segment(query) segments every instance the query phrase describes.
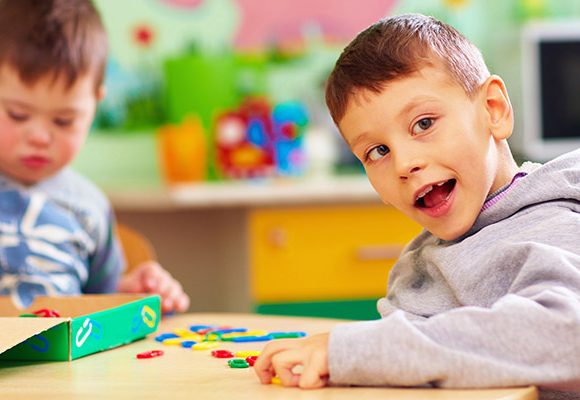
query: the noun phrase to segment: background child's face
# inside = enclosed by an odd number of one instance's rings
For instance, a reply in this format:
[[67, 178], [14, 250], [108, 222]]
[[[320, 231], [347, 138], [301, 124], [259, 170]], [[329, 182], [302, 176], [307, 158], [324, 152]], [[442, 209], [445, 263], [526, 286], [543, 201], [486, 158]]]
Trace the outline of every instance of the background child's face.
[[478, 93], [472, 100], [457, 83], [453, 82], [443, 67], [428, 66], [411, 75], [388, 83], [385, 89], [378, 94], [367, 91], [356, 94], [351, 100], [345, 114], [339, 125], [344, 138], [364, 166], [369, 180], [384, 202], [394, 206], [419, 223], [436, 236], [446, 240], [454, 239], [465, 233], [473, 224], [478, 215], [487, 195], [505, 184], [497, 178], [497, 155], [493, 137], [488, 125], [489, 115], [486, 111], [485, 100]]
[[94, 84], [94, 77], [90, 74], [81, 75], [70, 88], [66, 87], [64, 79], [60, 77], [53, 81], [51, 76], [43, 77], [33, 85], [29, 86], [22, 82], [15, 69], [8, 65], [1, 65], [0, 73], [0, 171], [23, 184], [33, 184], [53, 175], [71, 162], [83, 144], [93, 118], [97, 101]]

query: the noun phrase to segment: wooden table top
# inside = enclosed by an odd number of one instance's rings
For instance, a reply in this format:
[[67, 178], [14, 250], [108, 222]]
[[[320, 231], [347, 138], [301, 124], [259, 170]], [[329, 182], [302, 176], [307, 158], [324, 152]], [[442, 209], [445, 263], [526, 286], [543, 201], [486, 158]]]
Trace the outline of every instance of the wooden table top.
[[[411, 389], [359, 387], [329, 387], [317, 390], [303, 390], [295, 388], [285, 388], [279, 385], [261, 385], [252, 369], [233, 369], [228, 367], [226, 360], [212, 357], [209, 350], [194, 351], [177, 346], [164, 345], [154, 340], [154, 334], [144, 340], [69, 362], [0, 362], [0, 397], [7, 398], [79, 399], [84, 398], [121, 399], [216, 399], [257, 400], [298, 399], [302, 400], [357, 399], [409, 400], [413, 399], [536, 400], [538, 396], [535, 387], [475, 390]], [[159, 327], [157, 334], [168, 332], [195, 324], [224, 325], [271, 331], [305, 331], [309, 334], [325, 332], [341, 321], [328, 319], [265, 316], [250, 314], [195, 313], [165, 317]], [[219, 347], [231, 350], [260, 350], [265, 343], [232, 343]], [[162, 357], [140, 360], [135, 357], [139, 353], [160, 348], [166, 353]]]

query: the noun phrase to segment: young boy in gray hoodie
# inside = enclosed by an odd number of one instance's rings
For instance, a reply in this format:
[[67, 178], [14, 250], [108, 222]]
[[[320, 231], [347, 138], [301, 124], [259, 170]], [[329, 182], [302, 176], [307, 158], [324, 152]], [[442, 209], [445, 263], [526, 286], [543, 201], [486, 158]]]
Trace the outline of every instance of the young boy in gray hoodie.
[[[390, 275], [387, 296], [377, 302], [381, 320], [339, 324], [332, 332], [298, 340], [277, 341], [265, 347], [254, 368], [262, 383], [268, 383], [277, 374], [283, 385], [313, 388], [328, 384], [390, 386], [429, 386], [451, 388], [479, 388], [538, 385], [542, 398], [580, 398], [580, 151], [571, 152], [544, 165], [525, 163], [519, 168], [511, 154], [507, 141], [513, 130], [513, 112], [504, 81], [489, 72], [478, 49], [452, 27], [423, 15], [402, 15], [379, 21], [358, 35], [344, 50], [328, 80], [325, 100], [344, 140], [362, 163], [373, 186], [385, 203], [395, 206], [426, 229], [405, 248]], [[296, 365], [302, 365], [302, 373], [296, 373]]]

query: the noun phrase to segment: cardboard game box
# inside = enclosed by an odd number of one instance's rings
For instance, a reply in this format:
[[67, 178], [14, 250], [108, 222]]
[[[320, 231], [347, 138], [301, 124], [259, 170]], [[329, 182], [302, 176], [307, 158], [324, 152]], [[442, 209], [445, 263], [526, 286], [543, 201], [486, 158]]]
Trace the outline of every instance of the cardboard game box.
[[[59, 361], [70, 361], [97, 352], [123, 345], [145, 337], [156, 330], [161, 316], [159, 295], [114, 294], [112, 295], [87, 295], [67, 297], [38, 297], [31, 306], [24, 310], [15, 308], [10, 298], [0, 297], [0, 360]], [[49, 317], [18, 317], [23, 314], [27, 314], [42, 309], [55, 310], [60, 314], [61, 318]]]

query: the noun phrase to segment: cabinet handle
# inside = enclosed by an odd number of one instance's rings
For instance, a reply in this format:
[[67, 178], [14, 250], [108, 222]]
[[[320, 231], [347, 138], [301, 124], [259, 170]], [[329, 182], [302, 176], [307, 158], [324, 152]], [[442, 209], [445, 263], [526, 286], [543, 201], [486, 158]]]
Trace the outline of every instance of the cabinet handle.
[[402, 251], [404, 246], [400, 244], [392, 244], [388, 245], [372, 245], [362, 246], [357, 249], [356, 252], [357, 259], [363, 261], [390, 260], [397, 259]]
[[270, 246], [277, 249], [281, 249], [287, 247], [288, 239], [288, 235], [286, 229], [278, 227], [276, 227], [269, 230], [267, 237], [267, 241]]

